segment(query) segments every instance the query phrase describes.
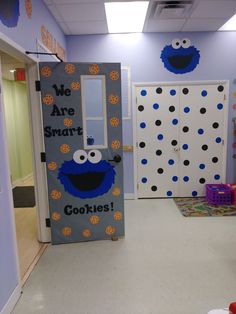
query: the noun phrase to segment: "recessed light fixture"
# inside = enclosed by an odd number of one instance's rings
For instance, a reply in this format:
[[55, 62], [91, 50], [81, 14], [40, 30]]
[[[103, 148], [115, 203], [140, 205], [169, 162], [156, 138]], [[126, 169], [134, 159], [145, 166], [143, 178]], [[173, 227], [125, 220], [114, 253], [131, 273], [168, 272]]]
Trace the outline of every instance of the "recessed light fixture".
[[11, 73], [13, 73], [17, 70], [14, 69], [9, 70]]
[[145, 19], [148, 7], [149, 1], [134, 1], [130, 2], [105, 2], [105, 8], [108, 27], [109, 33], [131, 33], [142, 32]]
[[219, 31], [236, 31], [236, 14], [230, 18], [220, 29], [219, 27]]

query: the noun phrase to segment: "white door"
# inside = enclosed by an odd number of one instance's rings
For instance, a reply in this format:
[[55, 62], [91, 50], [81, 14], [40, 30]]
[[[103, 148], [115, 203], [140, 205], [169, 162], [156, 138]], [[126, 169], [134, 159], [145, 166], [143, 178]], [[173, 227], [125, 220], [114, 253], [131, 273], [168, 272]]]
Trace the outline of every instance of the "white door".
[[142, 86], [136, 87], [137, 109], [137, 146], [138, 198], [151, 197], [177, 197], [200, 196], [205, 194], [204, 188], [206, 183], [220, 183], [224, 178], [225, 172], [223, 160], [224, 155], [224, 113], [226, 106], [226, 100], [225, 84], [217, 84], [162, 85]]

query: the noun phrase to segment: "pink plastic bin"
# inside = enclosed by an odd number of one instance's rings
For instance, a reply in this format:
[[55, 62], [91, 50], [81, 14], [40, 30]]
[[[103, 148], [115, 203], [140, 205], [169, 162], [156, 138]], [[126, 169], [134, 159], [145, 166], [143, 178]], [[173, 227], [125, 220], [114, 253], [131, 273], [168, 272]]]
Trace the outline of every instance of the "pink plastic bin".
[[206, 184], [206, 197], [207, 201], [209, 204], [218, 205], [230, 205], [231, 203], [231, 187], [225, 184]]
[[231, 190], [231, 203], [232, 205], [236, 205], [236, 183], [232, 184], [227, 184], [227, 186], [229, 186]]

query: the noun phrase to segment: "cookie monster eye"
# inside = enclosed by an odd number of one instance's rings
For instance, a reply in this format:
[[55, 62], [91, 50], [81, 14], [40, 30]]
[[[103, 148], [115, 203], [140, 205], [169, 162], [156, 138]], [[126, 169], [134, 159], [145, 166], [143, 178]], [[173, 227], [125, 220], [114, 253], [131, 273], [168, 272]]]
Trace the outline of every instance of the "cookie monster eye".
[[183, 48], [189, 48], [191, 44], [191, 42], [188, 38], [184, 38], [182, 41], [182, 43], [181, 43]]
[[97, 163], [102, 159], [102, 155], [100, 151], [96, 150], [91, 150], [90, 152], [89, 150], [88, 156], [88, 160], [92, 163]]
[[86, 162], [88, 158], [87, 153], [83, 150], [77, 150], [73, 155], [73, 159], [76, 163], [81, 164], [85, 163]]
[[181, 46], [181, 41], [178, 39], [173, 39], [172, 42], [172, 47], [175, 49], [179, 49]]

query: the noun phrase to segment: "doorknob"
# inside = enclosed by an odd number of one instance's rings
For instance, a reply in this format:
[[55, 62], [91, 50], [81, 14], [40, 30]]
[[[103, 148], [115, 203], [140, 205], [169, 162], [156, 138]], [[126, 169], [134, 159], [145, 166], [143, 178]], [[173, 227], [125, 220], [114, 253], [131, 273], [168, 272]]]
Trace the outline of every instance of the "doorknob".
[[109, 161], [118, 163], [122, 160], [121, 156], [117, 154], [117, 155], [114, 156], [112, 160], [107, 160]]

